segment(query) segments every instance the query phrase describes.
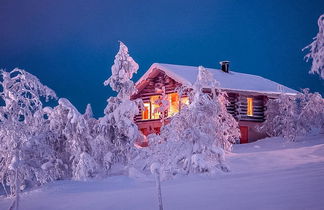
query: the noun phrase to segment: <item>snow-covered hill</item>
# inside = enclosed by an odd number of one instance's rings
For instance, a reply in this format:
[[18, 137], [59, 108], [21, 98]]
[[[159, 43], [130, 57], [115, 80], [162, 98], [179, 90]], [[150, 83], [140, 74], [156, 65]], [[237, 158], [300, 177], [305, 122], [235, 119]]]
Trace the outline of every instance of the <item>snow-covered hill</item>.
[[[242, 145], [235, 145], [233, 153], [227, 155], [227, 162], [231, 169], [231, 173], [221, 173], [211, 176], [201, 176], [179, 177], [174, 180], [167, 181], [162, 183], [163, 199], [165, 210], [198, 209], [292, 209], [324, 209], [324, 135], [298, 138], [296, 142], [287, 142], [279, 138], [268, 138], [254, 143]], [[150, 209], [157, 209], [154, 178], [150, 177], [141, 179], [133, 179], [123, 176], [116, 176], [101, 180], [96, 180], [84, 182], [68, 181], [59, 181], [22, 194], [21, 209], [32, 210], [44, 209], [48, 210], [75, 209], [79, 210], [86, 209], [94, 210], [105, 209]], [[0, 197], [0, 209], [7, 209], [11, 202], [11, 199]]]

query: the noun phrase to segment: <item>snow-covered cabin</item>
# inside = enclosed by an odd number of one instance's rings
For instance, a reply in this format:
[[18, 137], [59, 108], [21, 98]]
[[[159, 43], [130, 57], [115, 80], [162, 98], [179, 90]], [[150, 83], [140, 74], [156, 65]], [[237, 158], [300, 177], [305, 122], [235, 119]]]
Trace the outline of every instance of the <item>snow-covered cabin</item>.
[[[215, 79], [219, 82], [221, 89], [227, 92], [230, 104], [227, 107], [228, 112], [232, 114], [239, 123], [241, 134], [240, 142], [245, 143], [257, 140], [266, 136], [265, 134], [258, 131], [257, 126], [265, 120], [264, 114], [266, 102], [269, 98], [276, 98], [279, 94], [283, 92], [287, 94], [295, 95], [297, 91], [262, 77], [254, 75], [236, 72], [229, 70], [229, 62], [225, 61], [221, 63], [221, 69], [214, 69], [206, 68], [213, 74]], [[154, 102], [161, 96], [161, 88], [164, 87], [169, 101], [170, 106], [167, 111], [166, 115], [169, 119], [181, 109], [181, 103], [188, 104], [189, 100], [186, 94], [179, 97], [176, 89], [183, 85], [192, 86], [196, 80], [198, 72], [198, 67], [181, 65], [154, 63], [142, 77], [136, 82], [136, 86], [138, 93], [132, 96], [132, 100], [140, 98], [144, 101], [144, 109], [140, 110], [140, 114], [135, 117], [135, 121], [141, 132], [145, 135], [153, 133], [159, 133], [162, 126], [159, 115], [156, 111], [159, 105]], [[208, 92], [208, 86], [205, 91]]]

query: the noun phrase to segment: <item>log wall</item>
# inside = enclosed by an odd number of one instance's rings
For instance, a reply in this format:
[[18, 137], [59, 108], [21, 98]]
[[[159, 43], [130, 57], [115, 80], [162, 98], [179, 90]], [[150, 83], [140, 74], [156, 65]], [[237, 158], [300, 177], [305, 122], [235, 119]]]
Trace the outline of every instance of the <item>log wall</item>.
[[[235, 118], [240, 121], [245, 121], [262, 122], [264, 121], [265, 101], [265, 96], [255, 96], [243, 95], [239, 95], [237, 96], [236, 105], [236, 114]], [[248, 116], [247, 113], [247, 98], [249, 97], [253, 98], [253, 116]]]

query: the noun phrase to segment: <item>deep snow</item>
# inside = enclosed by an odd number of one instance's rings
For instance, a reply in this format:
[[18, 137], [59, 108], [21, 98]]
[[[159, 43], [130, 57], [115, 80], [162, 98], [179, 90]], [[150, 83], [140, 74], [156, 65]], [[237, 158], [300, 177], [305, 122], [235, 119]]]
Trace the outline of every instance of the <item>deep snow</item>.
[[[253, 143], [234, 146], [233, 153], [227, 154], [227, 162], [231, 169], [231, 173], [219, 173], [212, 176], [201, 176], [180, 177], [162, 183], [162, 193], [165, 210], [198, 209], [292, 209], [324, 209], [324, 134], [321, 135], [301, 138], [297, 138], [297, 142], [287, 142], [280, 138], [269, 138]], [[157, 209], [157, 202], [155, 185], [153, 177], [134, 179], [123, 176], [116, 176], [101, 180], [94, 180], [85, 182], [69, 181], [59, 181], [22, 194], [21, 199], [21, 209], [29, 210], [47, 209], [45, 210], [76, 209], [80, 210], [85, 209], [97, 210], [102, 209]], [[0, 210], [7, 209], [11, 202], [10, 198], [0, 197]]]

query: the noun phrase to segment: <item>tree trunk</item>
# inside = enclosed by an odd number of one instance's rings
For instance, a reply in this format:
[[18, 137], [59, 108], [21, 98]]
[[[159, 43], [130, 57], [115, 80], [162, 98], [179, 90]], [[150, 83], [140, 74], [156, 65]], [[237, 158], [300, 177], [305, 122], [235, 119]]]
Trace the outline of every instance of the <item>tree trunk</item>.
[[158, 202], [159, 210], [163, 210], [162, 196], [161, 189], [160, 176], [160, 172], [157, 170], [155, 171], [156, 185], [158, 198]]
[[18, 210], [19, 208], [19, 189], [20, 191], [19, 187], [18, 172], [18, 168], [17, 166], [16, 171], [15, 177], [16, 181], [15, 186], [16, 184], [15, 188], [16, 186], [16, 193], [15, 206], [15, 210]]
[[[6, 186], [5, 187], [4, 181], [3, 181], [2, 182], [2, 186], [6, 194], [6, 197], [10, 196], [9, 195], [7, 191]], [[4, 180], [3, 176], [2, 179], [2, 180]]]

